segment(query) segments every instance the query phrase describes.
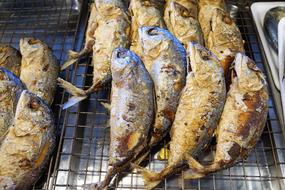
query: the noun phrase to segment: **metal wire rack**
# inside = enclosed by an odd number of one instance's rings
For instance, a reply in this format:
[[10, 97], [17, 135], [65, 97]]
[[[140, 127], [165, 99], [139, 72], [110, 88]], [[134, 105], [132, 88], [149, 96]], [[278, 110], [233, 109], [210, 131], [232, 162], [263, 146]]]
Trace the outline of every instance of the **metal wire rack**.
[[[58, 139], [59, 145], [44, 175], [34, 187], [34, 189], [54, 189], [58, 190], [83, 189], [84, 185], [100, 181], [106, 174], [108, 163], [109, 135], [108, 120], [108, 111], [100, 104], [98, 100], [108, 102], [111, 88], [107, 86], [84, 101], [66, 111], [62, 110], [60, 105], [68, 99], [69, 95], [62, 89], [58, 89], [53, 108], [60, 133]], [[0, 43], [10, 44], [17, 48], [20, 38], [26, 36], [36, 37], [44, 41], [50, 46], [61, 63], [67, 58], [67, 50], [72, 49], [78, 50], [82, 47], [88, 16], [88, 1], [64, 0], [0, 0]], [[185, 180], [183, 172], [165, 180], [155, 189], [162, 190], [166, 189], [171, 190], [229, 190], [244, 189], [249, 190], [253, 189], [274, 190], [285, 189], [285, 140], [281, 126], [276, 114], [274, 102], [271, 97], [269, 103], [270, 107], [265, 130], [259, 142], [247, 159], [240, 162], [228, 169], [214, 173], [198, 180]], [[245, 41], [246, 54], [254, 59], [260, 68], [269, 73], [260, 49], [259, 42], [249, 8], [252, 1], [248, 0], [235, 1], [231, 0], [227, 2], [239, 6], [236, 20]], [[61, 76], [79, 87], [88, 88], [92, 81], [92, 67], [88, 57], [61, 73]], [[144, 189], [143, 181], [140, 175], [135, 172], [125, 172], [113, 181], [110, 189]], [[148, 167], [153, 170], [159, 170], [165, 166], [166, 162], [154, 159], [153, 154], [149, 158]]]

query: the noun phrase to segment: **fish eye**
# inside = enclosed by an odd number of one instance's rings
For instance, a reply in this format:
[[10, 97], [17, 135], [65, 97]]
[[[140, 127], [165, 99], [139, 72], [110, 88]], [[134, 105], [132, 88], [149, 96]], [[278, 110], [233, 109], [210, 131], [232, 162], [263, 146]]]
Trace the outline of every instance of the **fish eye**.
[[33, 110], [37, 110], [39, 108], [40, 104], [40, 102], [38, 100], [34, 99], [33, 98], [30, 102], [29, 107]]
[[223, 20], [226, 24], [230, 24], [229, 25], [233, 23], [232, 19], [230, 17], [226, 16], [225, 17], [224, 15]]
[[210, 54], [210, 53], [206, 51], [200, 50], [200, 54], [203, 60], [209, 60], [211, 55]]
[[156, 28], [152, 27], [154, 28], [150, 28], [147, 32], [149, 35], [153, 36], [158, 34], [158, 30], [157, 32]]
[[119, 50], [117, 53], [117, 58], [125, 58], [127, 56], [127, 52], [124, 50]]
[[29, 45], [33, 45], [38, 43], [40, 41], [36, 39], [29, 39], [28, 42]]

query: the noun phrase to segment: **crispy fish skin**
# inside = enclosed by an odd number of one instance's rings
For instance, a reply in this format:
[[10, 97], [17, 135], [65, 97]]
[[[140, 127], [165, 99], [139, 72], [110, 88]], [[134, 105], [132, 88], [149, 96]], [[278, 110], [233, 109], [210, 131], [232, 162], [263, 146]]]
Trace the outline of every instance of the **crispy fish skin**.
[[254, 62], [245, 55], [240, 53], [237, 53], [235, 61], [235, 71], [237, 75], [234, 79], [229, 91], [225, 105], [217, 130], [217, 146], [214, 160], [212, 164], [204, 166], [192, 159], [188, 162], [194, 171], [204, 175], [225, 168], [229, 167], [235, 163], [240, 158], [245, 158], [253, 148], [254, 148], [262, 133], [266, 122], [268, 110], [268, 101], [269, 99], [267, 83], [263, 74], [257, 67]]
[[93, 185], [93, 189], [104, 189], [109, 183], [114, 175], [128, 167], [131, 161], [135, 160], [138, 155], [146, 148], [149, 140], [149, 133], [154, 117], [154, 100], [153, 83], [150, 76], [145, 67], [139, 58], [139, 57], [129, 50], [122, 48], [117, 48], [113, 51], [112, 58], [112, 63], [111, 67], [112, 71], [112, 85], [111, 106], [110, 123], [111, 131], [110, 146], [109, 169], [104, 181], [97, 185]]
[[168, 133], [173, 122], [178, 104], [180, 94], [186, 82], [186, 51], [180, 42], [167, 30], [157, 27], [146, 27], [148, 26], [139, 28], [139, 46], [142, 48], [141, 57], [144, 63], [153, 80], [155, 88], [156, 106], [156, 112], [151, 141], [150, 146], [153, 146], [160, 142], [164, 136]]
[[176, 38], [182, 42], [185, 47], [190, 43], [188, 42], [196, 42], [201, 44], [205, 43], [203, 41], [203, 34], [198, 19], [198, 4], [197, 0], [167, 0], [166, 7], [165, 5], [164, 19], [167, 26], [168, 30], [174, 34]]
[[24, 38], [20, 40], [20, 51], [22, 55], [22, 59], [21, 72], [20, 78], [26, 86], [28, 90], [36, 94], [50, 105], [52, 104], [54, 97], [57, 85], [57, 80], [59, 72], [59, 65], [57, 59], [53, 55], [51, 51], [46, 44], [37, 39], [31, 38]]
[[199, 8], [198, 19], [200, 23], [203, 33], [204, 37], [204, 41], [207, 48], [208, 46], [208, 36], [211, 30], [211, 18], [212, 20], [214, 10], [217, 9], [226, 10], [226, 8], [224, 0], [199, 0]]
[[21, 93], [24, 89], [25, 87], [24, 86], [18, 77], [8, 70], [2, 67], [0, 67], [0, 145], [2, 139], [6, 133], [8, 129], [12, 124], [15, 113], [16, 107]]
[[211, 30], [208, 37], [208, 47], [218, 58], [220, 60], [225, 72], [225, 74], [227, 74], [229, 70], [229, 68], [234, 59], [237, 52], [244, 52], [244, 48], [243, 41], [241, 34], [237, 26], [234, 21], [230, 18], [229, 14], [223, 10], [219, 9], [215, 9], [213, 12], [213, 16], [211, 20]]
[[25, 190], [35, 183], [42, 170], [48, 161], [54, 147], [55, 146], [54, 123], [52, 112], [49, 107], [41, 98], [25, 90], [21, 94], [17, 107], [13, 126], [11, 126], [0, 148], [0, 189], [9, 190]]
[[158, 173], [151, 172], [142, 168], [139, 169], [143, 176], [145, 181], [145, 185], [147, 189], [152, 189], [166, 177], [182, 170], [184, 164], [186, 166], [187, 155], [195, 156], [208, 144], [212, 137], [215, 130], [223, 108], [225, 100], [226, 92], [225, 82], [223, 70], [218, 60], [214, 55], [199, 44], [190, 43], [189, 47], [190, 51], [190, 61], [192, 70], [187, 77], [186, 85], [182, 92], [174, 121], [171, 130], [170, 153], [167, 167]]
[[0, 67], [3, 67], [9, 70], [15, 74], [17, 76], [21, 75], [20, 74], [21, 62], [21, 56], [19, 52], [14, 48], [8, 45], [0, 45]]
[[163, 17], [163, 12], [162, 12], [164, 4], [164, 1], [160, 0], [132, 0], [130, 1], [129, 10], [132, 20], [131, 27], [131, 50], [138, 54], [140, 53], [140, 50], [138, 46], [139, 36], [138, 32], [140, 27], [147, 26], [158, 26], [162, 28], [166, 28], [166, 26]]

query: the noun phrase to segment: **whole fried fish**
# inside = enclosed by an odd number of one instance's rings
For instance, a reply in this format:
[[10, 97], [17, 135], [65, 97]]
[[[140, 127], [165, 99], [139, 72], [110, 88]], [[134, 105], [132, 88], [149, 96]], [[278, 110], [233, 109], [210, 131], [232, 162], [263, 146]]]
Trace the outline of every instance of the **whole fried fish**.
[[204, 166], [193, 159], [189, 159], [189, 164], [192, 170], [199, 173], [203, 176], [209, 173], [225, 168], [229, 167], [235, 163], [239, 158], [245, 158], [253, 148], [254, 148], [262, 133], [265, 125], [268, 111], [268, 102], [269, 98], [266, 80], [262, 72], [256, 67], [255, 63], [244, 54], [238, 53], [234, 62], [236, 75], [230, 88], [225, 105], [217, 131], [217, 146], [214, 160], [212, 164]]
[[149, 141], [149, 132], [153, 121], [154, 113], [154, 104], [153, 83], [145, 67], [137, 55], [127, 49], [121, 48], [117, 48], [113, 51], [111, 64], [112, 74], [111, 112], [110, 119], [111, 134], [110, 143], [110, 147], [109, 168], [105, 179], [100, 183], [92, 186], [93, 189], [103, 189], [109, 184], [113, 176], [125, 169], [129, 166], [130, 162], [134, 161], [138, 155], [146, 148]]
[[208, 144], [212, 137], [223, 109], [226, 93], [225, 82], [223, 70], [217, 58], [213, 54], [197, 43], [196, 44], [190, 43], [189, 47], [190, 51], [190, 60], [192, 71], [188, 74], [185, 88], [183, 90], [179, 102], [174, 122], [171, 130], [170, 153], [167, 166], [161, 172], [157, 173], [149, 171], [143, 168], [138, 169], [143, 175], [145, 182], [146, 189], [152, 189], [166, 177], [182, 170], [186, 163], [188, 155], [195, 156]]
[[234, 21], [230, 18], [229, 14], [223, 10], [219, 9], [215, 9], [213, 12], [213, 16], [210, 22], [211, 22], [211, 30], [208, 37], [208, 44], [207, 42], [208, 47], [218, 58], [220, 60], [223, 67], [226, 75], [227, 75], [230, 66], [234, 59], [237, 52], [244, 52], [243, 40], [240, 32], [237, 26]]
[[65, 104], [64, 109], [80, 101], [109, 82], [111, 81], [111, 57], [113, 49], [117, 47], [121, 47], [128, 48], [130, 45], [129, 37], [130, 29], [130, 21], [128, 16], [126, 12], [123, 1], [119, 0], [95, 0], [94, 4], [93, 6], [97, 9], [91, 11], [96, 11], [96, 27], [93, 32], [94, 44], [92, 48], [93, 54], [92, 58], [93, 70], [93, 82], [91, 87], [86, 90], [82, 90], [61, 79], [58, 80], [59, 84], [74, 96], [71, 100]]
[[54, 123], [52, 112], [49, 107], [41, 98], [25, 90], [24, 90], [21, 95], [17, 105], [15, 117], [13, 124], [9, 129], [8, 133], [5, 137], [0, 148], [0, 189], [9, 190], [24, 190], [29, 189], [31, 185], [33, 185], [38, 178], [44, 167], [47, 163], [54, 147], [55, 146]]
[[213, 14], [216, 8], [217, 9], [226, 10], [226, 8], [224, 0], [199, 0], [199, 9], [198, 18], [203, 32], [205, 45], [208, 47], [208, 36], [211, 30], [211, 21], [213, 17]]
[[8, 70], [2, 67], [0, 67], [0, 144], [3, 137], [6, 133], [9, 127], [12, 125], [15, 114], [16, 107], [21, 93], [24, 89], [25, 88], [24, 86], [18, 77]]
[[202, 44], [203, 44], [203, 34], [198, 19], [198, 4], [197, 0], [167, 0], [167, 1], [164, 14], [164, 19], [167, 26], [168, 30], [174, 34], [176, 38], [182, 42], [186, 49], [189, 42], [196, 42]]
[[28, 90], [36, 94], [50, 105], [52, 104], [54, 97], [57, 85], [57, 80], [59, 72], [59, 65], [57, 59], [53, 56], [52, 52], [45, 43], [37, 39], [31, 38], [24, 38], [20, 40], [20, 51], [22, 55], [21, 75], [20, 76], [21, 81], [25, 84]]
[[160, 0], [131, 0], [130, 2], [129, 11], [131, 15], [132, 19], [131, 28], [131, 50], [138, 54], [139, 52], [140, 54], [140, 49], [138, 49], [138, 47], [139, 35], [138, 37], [139, 28], [143, 26], [158, 26], [162, 28], [166, 28], [166, 26], [163, 17], [163, 11], [164, 1]]
[[21, 56], [19, 52], [14, 48], [8, 45], [0, 45], [0, 66], [5, 68], [9, 70], [15, 74], [17, 76], [21, 75], [20, 74], [21, 62]]
[[151, 76], [155, 86], [156, 108], [155, 120], [152, 133], [152, 137], [150, 146], [153, 146], [160, 142], [168, 132], [173, 122], [178, 104], [180, 94], [186, 82], [186, 51], [180, 42], [167, 30], [157, 27], [150, 27], [146, 26], [139, 29], [139, 44], [141, 51], [141, 57], [143, 62]]

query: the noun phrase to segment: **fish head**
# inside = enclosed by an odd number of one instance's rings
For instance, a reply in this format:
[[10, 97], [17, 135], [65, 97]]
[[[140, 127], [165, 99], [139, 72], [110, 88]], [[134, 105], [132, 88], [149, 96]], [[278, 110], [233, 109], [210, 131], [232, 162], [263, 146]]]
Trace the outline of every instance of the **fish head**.
[[112, 76], [114, 80], [121, 78], [123, 78], [124, 74], [128, 74], [129, 72], [134, 71], [137, 66], [141, 61], [139, 57], [136, 54], [129, 50], [124, 48], [115, 48], [113, 51], [111, 59], [111, 66]]
[[125, 9], [125, 5], [124, 5], [123, 1], [113, 0], [96, 0], [94, 1], [98, 12], [100, 12], [100, 14], [105, 15], [111, 15], [117, 12], [119, 8], [120, 9], [124, 9], [123, 10]]
[[[196, 19], [196, 16], [194, 15], [197, 15], [197, 10], [193, 11], [192, 11], [181, 4], [177, 2], [173, 2], [175, 1], [171, 2], [170, 3], [170, 8], [175, 12], [173, 13], [178, 13], [174, 15], [176, 16], [180, 16], [184, 18], [188, 18], [191, 17], [195, 19]], [[186, 2], [184, 3], [188, 3], [191, 4], [189, 3], [196, 5], [194, 4], [198, 2], [193, 1], [195, 2], [188, 1], [190, 2]], [[190, 4], [189, 7], [191, 6]]]
[[48, 133], [51, 134], [54, 130], [54, 121], [52, 112], [47, 104], [40, 98], [36, 95], [26, 90], [25, 90], [21, 93], [16, 110], [15, 117], [15, 135], [18, 136], [26, 136], [30, 135], [43, 136]]
[[184, 48], [182, 44], [167, 30], [156, 26], [144, 26], [139, 28], [139, 43], [142, 50], [142, 56], [143, 58], [145, 54], [149, 57], [156, 58], [160, 55], [161, 52], [166, 52], [168, 53], [170, 48], [174, 48], [177, 52], [181, 53], [181, 57], [185, 57], [186, 53]]
[[267, 85], [264, 75], [256, 65], [253, 60], [252, 60], [244, 54], [242, 53], [237, 53], [234, 62], [234, 66], [236, 77], [236, 79], [238, 83], [238, 87], [246, 91], [252, 92], [261, 90], [263, 87]]
[[222, 75], [223, 73], [222, 68], [220, 63], [216, 56], [210, 51], [201, 45], [197, 43], [193, 42], [189, 42], [189, 50], [190, 64], [192, 72], [193, 72], [196, 79], [205, 80], [209, 80], [209, 82], [211, 82], [213, 73], [219, 71]]
[[40, 40], [33, 38], [23, 38], [21, 39], [20, 40], [20, 50], [23, 57], [25, 56], [25, 57], [37, 51], [39, 51], [39, 49], [48, 49], [47, 45], [46, 44], [41, 42]]

